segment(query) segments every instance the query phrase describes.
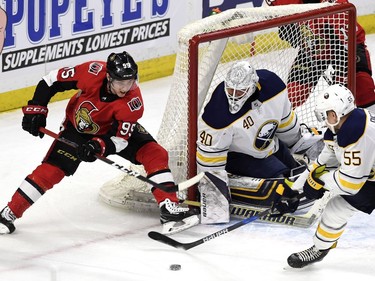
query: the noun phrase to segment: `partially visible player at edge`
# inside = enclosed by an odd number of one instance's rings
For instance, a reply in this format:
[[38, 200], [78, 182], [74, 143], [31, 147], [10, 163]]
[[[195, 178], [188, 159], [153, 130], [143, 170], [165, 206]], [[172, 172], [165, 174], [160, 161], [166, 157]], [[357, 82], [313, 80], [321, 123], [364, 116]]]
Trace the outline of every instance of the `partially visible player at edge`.
[[[89, 61], [73, 67], [65, 67], [51, 72], [44, 76], [37, 86], [33, 97], [23, 109], [24, 116], [22, 122], [22, 128], [34, 136], [41, 138], [45, 135], [38, 130], [46, 126], [47, 106], [51, 98], [58, 92], [77, 88], [77, 93], [70, 99], [66, 108], [66, 115], [61, 127], [60, 136], [80, 145], [77, 149], [56, 140], [52, 144], [42, 163], [31, 172], [19, 186], [8, 204], [0, 213], [0, 233], [5, 234], [15, 232], [14, 221], [22, 217], [25, 211], [35, 203], [38, 199], [66, 176], [70, 176], [75, 173], [81, 161], [92, 162], [96, 160], [95, 154], [103, 156], [116, 154], [136, 164], [142, 164], [146, 170], [148, 178], [158, 183], [169, 185], [174, 185], [174, 180], [168, 166], [168, 154], [138, 122], [143, 114], [144, 106], [140, 89], [138, 85], [138, 67], [131, 55], [125, 51], [121, 53], [113, 53], [108, 56], [107, 62], [101, 61]], [[162, 223], [179, 221], [191, 215], [188, 208], [183, 208], [177, 204], [178, 200], [176, 193], [168, 193], [156, 188], [152, 188], [152, 192], [160, 208], [160, 218]]]
[[3, 49], [5, 38], [5, 29], [7, 22], [7, 15], [5, 11], [0, 7], [0, 54], [1, 54]]
[[[239, 61], [231, 66], [224, 81], [216, 87], [198, 120], [197, 163], [199, 171], [210, 171], [222, 180], [208, 179], [200, 181], [199, 188], [203, 209], [201, 215], [201, 223], [216, 223], [229, 221], [229, 203], [231, 198], [228, 186], [228, 173], [243, 176], [262, 178], [273, 178], [290, 176], [290, 170], [300, 165], [295, 160], [288, 149], [300, 140], [301, 136], [300, 124], [288, 98], [286, 84], [274, 73], [265, 69], [256, 70], [246, 61]], [[287, 192], [283, 195], [295, 198], [296, 193], [286, 186]]]
[[314, 245], [306, 250], [292, 254], [287, 260], [290, 267], [300, 268], [322, 260], [332, 248], [335, 248], [349, 220], [353, 214], [359, 211], [369, 214], [375, 209], [375, 181], [374, 177], [375, 165], [375, 115], [366, 109], [356, 108], [354, 98], [350, 90], [341, 85], [337, 84], [329, 87], [317, 96], [315, 109], [316, 117], [320, 122], [325, 121], [328, 128], [324, 135], [325, 146], [313, 165], [301, 175], [297, 181], [302, 181], [305, 197], [318, 199], [322, 197], [326, 190], [329, 190], [331, 197], [323, 212], [313, 239]]
[[[289, 96], [294, 108], [304, 103], [321, 75], [325, 71], [329, 63], [325, 62], [317, 58], [306, 57], [305, 51], [301, 48], [291, 69], [288, 80], [288, 86]], [[369, 52], [366, 45], [366, 35], [362, 26], [357, 21], [356, 26], [356, 87], [355, 91], [356, 103], [357, 106], [369, 109], [375, 111], [375, 88], [374, 81], [372, 78], [372, 69]], [[268, 5], [273, 6], [292, 4], [302, 4], [328, 2], [335, 3], [349, 3], [349, 0], [266, 0]], [[295, 82], [293, 77], [307, 77], [304, 83], [296, 81]], [[287, 34], [281, 34], [279, 30], [279, 34], [282, 40], [290, 41]], [[320, 74], [309, 75], [309, 71], [315, 72], [318, 71], [323, 72]], [[312, 34], [320, 32], [318, 31], [313, 31], [316, 26], [311, 29]], [[313, 41], [315, 36], [310, 36]], [[285, 33], [289, 32], [285, 28]], [[326, 37], [322, 39], [325, 41]], [[297, 43], [294, 47], [297, 47]]]

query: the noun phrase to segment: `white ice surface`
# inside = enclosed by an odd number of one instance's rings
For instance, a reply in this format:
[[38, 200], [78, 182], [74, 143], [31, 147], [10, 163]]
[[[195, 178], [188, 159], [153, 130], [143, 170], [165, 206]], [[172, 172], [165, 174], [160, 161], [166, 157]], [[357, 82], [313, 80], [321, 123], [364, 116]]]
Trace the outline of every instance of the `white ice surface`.
[[[367, 215], [359, 213], [352, 218], [336, 249], [330, 252], [324, 261], [304, 269], [296, 270], [287, 266], [286, 259], [293, 252], [303, 250], [311, 246], [315, 226], [308, 229], [290, 228], [254, 222], [188, 251], [179, 250], [149, 239], [147, 233], [152, 230], [160, 231], [159, 218], [157, 214], [141, 214], [114, 208], [98, 200], [98, 190], [102, 184], [118, 175], [119, 171], [100, 161], [91, 164], [83, 163], [73, 177], [66, 178], [45, 195], [16, 222], [17, 231], [11, 235], [0, 236], [0, 281], [52, 281], [155, 280], [204, 280], [227, 281], [231, 280], [280, 281], [358, 280], [363, 281], [374, 280], [375, 225], [374, 215]], [[20, 126], [22, 115], [20, 110], [0, 114], [1, 147], [0, 186], [0, 206], [5, 205], [26, 175], [38, 165], [47, 151], [52, 139], [46, 136], [41, 140], [23, 132]], [[146, 82], [141, 85], [145, 101], [146, 111], [141, 123], [156, 136], [169, 91], [171, 77]], [[172, 237], [185, 242], [195, 240], [225, 227], [224, 225], [214, 226], [199, 226]], [[56, 132], [63, 117], [66, 101], [49, 104], [48, 128]], [[367, 39], [375, 66], [375, 35], [369, 35]], [[169, 266], [176, 263], [182, 266], [181, 271], [170, 271]], [[121, 158], [110, 158], [122, 164], [127, 164]]]

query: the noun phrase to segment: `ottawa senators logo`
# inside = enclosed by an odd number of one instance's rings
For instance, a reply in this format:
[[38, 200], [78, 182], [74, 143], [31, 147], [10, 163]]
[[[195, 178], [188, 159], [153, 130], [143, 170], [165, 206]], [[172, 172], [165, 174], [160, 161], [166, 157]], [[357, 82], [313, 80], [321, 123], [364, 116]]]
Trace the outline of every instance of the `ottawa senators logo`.
[[138, 123], [136, 125], [136, 129], [138, 132], [139, 133], [144, 134], [148, 134], [147, 130], [141, 125]]
[[262, 125], [259, 129], [254, 143], [255, 147], [259, 150], [265, 150], [271, 143], [275, 135], [276, 131], [278, 127], [278, 122], [275, 120], [269, 120], [269, 121]]
[[83, 133], [94, 134], [98, 132], [99, 130], [99, 126], [95, 123], [93, 121], [90, 115], [93, 111], [98, 111], [98, 110], [92, 103], [88, 101], [84, 101], [79, 107], [75, 114], [76, 129], [80, 132]]

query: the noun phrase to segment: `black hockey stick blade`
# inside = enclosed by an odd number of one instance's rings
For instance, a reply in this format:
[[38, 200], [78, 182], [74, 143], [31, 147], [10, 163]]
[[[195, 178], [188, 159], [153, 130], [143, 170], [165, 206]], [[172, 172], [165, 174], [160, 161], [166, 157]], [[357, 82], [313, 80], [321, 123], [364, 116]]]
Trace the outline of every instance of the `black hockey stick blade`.
[[195, 242], [189, 243], [182, 243], [175, 240], [161, 233], [154, 231], [152, 231], [148, 233], [148, 236], [152, 239], [171, 246], [175, 248], [180, 248], [186, 250], [190, 249], [190, 248], [195, 246]]
[[148, 236], [152, 239], [173, 247], [176, 248], [180, 248], [186, 250], [188, 250], [201, 244], [205, 243], [223, 235], [232, 231], [240, 227], [258, 219], [271, 213], [271, 209], [268, 209], [261, 212], [256, 215], [242, 220], [228, 227], [206, 236], [202, 238], [195, 241], [189, 243], [185, 243], [179, 242], [161, 233], [153, 231], [149, 232]]

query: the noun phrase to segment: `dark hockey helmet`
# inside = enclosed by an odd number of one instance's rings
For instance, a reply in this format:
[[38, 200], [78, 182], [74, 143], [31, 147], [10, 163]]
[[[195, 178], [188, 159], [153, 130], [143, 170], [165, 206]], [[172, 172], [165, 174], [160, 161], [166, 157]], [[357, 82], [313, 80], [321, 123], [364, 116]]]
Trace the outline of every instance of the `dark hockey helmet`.
[[138, 67], [134, 60], [130, 55], [130, 54], [125, 51], [121, 53], [112, 53], [108, 56], [107, 63], [107, 72], [109, 73], [110, 77], [116, 80], [124, 80], [137, 79], [138, 71]]

